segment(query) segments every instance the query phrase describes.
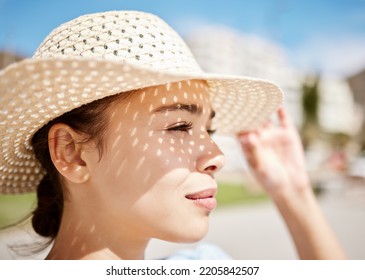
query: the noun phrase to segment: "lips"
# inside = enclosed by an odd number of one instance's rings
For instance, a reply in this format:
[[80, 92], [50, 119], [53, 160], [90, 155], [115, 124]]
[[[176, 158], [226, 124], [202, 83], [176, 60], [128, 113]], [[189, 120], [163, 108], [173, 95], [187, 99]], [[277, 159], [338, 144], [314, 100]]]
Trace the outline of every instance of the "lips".
[[185, 198], [192, 201], [193, 202], [198, 206], [204, 208], [209, 211], [211, 211], [217, 206], [217, 202], [215, 198], [215, 197], [217, 193], [217, 189], [215, 188], [210, 188], [212, 189], [207, 189], [202, 191], [186, 195]]

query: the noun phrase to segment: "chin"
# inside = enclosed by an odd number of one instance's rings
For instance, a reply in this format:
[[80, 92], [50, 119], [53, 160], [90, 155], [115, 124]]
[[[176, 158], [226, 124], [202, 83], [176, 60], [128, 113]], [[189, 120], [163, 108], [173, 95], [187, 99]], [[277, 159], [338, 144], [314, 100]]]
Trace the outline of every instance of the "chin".
[[209, 222], [202, 221], [197, 225], [192, 225], [190, 226], [182, 224], [180, 227], [176, 229], [176, 231], [172, 232], [167, 236], [166, 237], [168, 238], [163, 238], [163, 240], [176, 243], [194, 243], [199, 241], [206, 236], [207, 233], [209, 228], [208, 223]]

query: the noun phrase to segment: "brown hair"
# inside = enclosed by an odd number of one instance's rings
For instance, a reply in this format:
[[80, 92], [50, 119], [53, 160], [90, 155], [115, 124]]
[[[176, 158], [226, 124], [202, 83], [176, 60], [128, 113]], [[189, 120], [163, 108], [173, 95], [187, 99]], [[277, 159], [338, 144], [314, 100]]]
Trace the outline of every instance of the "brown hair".
[[62, 186], [60, 175], [54, 165], [51, 159], [48, 146], [48, 133], [51, 127], [57, 123], [64, 123], [79, 132], [86, 135], [84, 141], [95, 141], [101, 158], [104, 149], [103, 142], [103, 138], [108, 123], [106, 118], [108, 109], [112, 104], [126, 100], [134, 91], [130, 91], [124, 93], [111, 96], [95, 101], [77, 108], [58, 117], [48, 123], [36, 132], [31, 141], [35, 155], [45, 170], [46, 174], [39, 184], [37, 190], [37, 196], [38, 200], [37, 207], [33, 212], [32, 223], [34, 230], [39, 234], [45, 237], [55, 238], [59, 229], [62, 216], [64, 199], [64, 190]]

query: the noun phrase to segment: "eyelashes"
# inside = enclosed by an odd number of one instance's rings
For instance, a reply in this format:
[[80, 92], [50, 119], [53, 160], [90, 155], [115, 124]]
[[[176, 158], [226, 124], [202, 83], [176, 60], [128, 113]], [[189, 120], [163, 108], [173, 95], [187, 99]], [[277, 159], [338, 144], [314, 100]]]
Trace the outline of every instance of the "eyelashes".
[[190, 122], [179, 122], [181, 123], [177, 123], [172, 126], [167, 128], [168, 131], [177, 132], [184, 132], [188, 133], [193, 127], [193, 124]]
[[[180, 123], [174, 124], [173, 126], [169, 127], [166, 129], [167, 131], [176, 132], [188, 133], [193, 129], [193, 125], [192, 122], [182, 122]], [[209, 128], [209, 129], [206, 130], [209, 135], [211, 136], [216, 132], [215, 128], [214, 130]]]

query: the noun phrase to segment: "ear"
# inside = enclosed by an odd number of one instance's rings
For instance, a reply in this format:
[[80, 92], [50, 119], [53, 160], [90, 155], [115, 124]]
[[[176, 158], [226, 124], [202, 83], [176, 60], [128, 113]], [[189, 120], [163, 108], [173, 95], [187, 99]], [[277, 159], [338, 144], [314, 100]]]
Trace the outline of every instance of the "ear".
[[86, 142], [84, 144], [82, 135], [77, 132], [68, 125], [62, 123], [58, 123], [51, 127], [48, 134], [48, 142], [51, 159], [56, 168], [65, 178], [74, 183], [83, 183], [89, 180], [90, 176], [90, 172], [88, 164], [83, 158], [83, 154], [85, 151]]

